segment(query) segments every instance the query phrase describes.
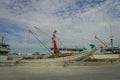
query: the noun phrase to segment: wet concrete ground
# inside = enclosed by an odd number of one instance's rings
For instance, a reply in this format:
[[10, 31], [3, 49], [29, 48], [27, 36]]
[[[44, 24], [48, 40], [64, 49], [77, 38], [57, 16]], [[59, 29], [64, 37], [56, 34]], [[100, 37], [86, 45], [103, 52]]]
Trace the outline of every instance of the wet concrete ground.
[[0, 80], [120, 80], [120, 64], [115, 64], [111, 63], [110, 65], [88, 66], [71, 66], [65, 67], [61, 66], [49, 65], [33, 64], [28, 64], [16, 66], [6, 67], [0, 67]]

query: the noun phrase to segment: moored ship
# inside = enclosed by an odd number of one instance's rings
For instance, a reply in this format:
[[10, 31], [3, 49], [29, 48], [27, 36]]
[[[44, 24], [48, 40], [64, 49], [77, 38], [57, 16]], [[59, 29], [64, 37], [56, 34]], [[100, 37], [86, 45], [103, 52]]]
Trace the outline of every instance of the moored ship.
[[4, 42], [4, 37], [2, 35], [2, 40], [0, 44], [0, 60], [7, 60], [8, 56], [7, 56], [10, 52], [10, 45], [5, 43]]

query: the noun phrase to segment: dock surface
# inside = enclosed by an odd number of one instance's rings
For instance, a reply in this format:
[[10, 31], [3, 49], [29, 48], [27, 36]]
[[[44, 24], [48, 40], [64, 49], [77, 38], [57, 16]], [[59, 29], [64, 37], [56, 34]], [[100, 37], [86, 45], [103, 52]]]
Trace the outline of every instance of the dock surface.
[[120, 64], [100, 65], [102, 66], [70, 66], [66, 67], [54, 65], [50, 65], [46, 64], [47, 65], [35, 64], [27, 64], [23, 65], [8, 67], [0, 67], [0, 80], [120, 80]]

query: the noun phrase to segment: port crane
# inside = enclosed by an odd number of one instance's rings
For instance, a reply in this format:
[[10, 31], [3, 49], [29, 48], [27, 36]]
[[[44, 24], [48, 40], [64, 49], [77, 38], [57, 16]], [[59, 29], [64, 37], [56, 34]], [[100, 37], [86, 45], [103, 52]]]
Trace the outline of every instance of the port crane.
[[[57, 42], [56, 37], [56, 32], [58, 31], [54, 30], [52, 36], [52, 40], [53, 48], [53, 53], [55, 54], [59, 53]], [[33, 27], [39, 32], [43, 33], [46, 37], [47, 38], [48, 38], [48, 41], [50, 37], [51, 39], [51, 36], [47, 34], [39, 28], [36, 26]]]
[[111, 25], [110, 26], [110, 40], [111, 48], [107, 46], [107, 44], [101, 40], [101, 39], [96, 36], [94, 37], [101, 42], [105, 47], [105, 49], [106, 47], [108, 51], [109, 50], [113, 53], [117, 52], [116, 51], [116, 50], [113, 43], [113, 37]]
[[[52, 55], [50, 55], [51, 58], [63, 56], [62, 57], [66, 57], [67, 58], [67, 60], [76, 60], [76, 59], [82, 59], [92, 54], [91, 53], [85, 52], [84, 54], [75, 55], [74, 58], [71, 56], [73, 53], [66, 53], [65, 54], [60, 52], [59, 48], [58, 49], [57, 40], [56, 40], [56, 33], [58, 32], [55, 30], [53, 31], [53, 34], [52, 34], [53, 52], [50, 52], [49, 50], [46, 46], [29, 28], [29, 33], [31, 33], [42, 44], [43, 47], [45, 47], [50, 53], [53, 53]], [[47, 34], [42, 31], [38, 27], [35, 27], [38, 31], [42, 33]], [[58, 59], [58, 58], [56, 59], [56, 62], [57, 60], [64, 60], [63, 58], [60, 58]], [[46, 35], [46, 38], [48, 35]], [[58, 54], [59, 52], [60, 54]], [[68, 56], [70, 57], [68, 58]], [[62, 48], [61, 48], [62, 49]], [[67, 56], [67, 57], [66, 56]], [[53, 59], [52, 60], [53, 60]], [[84, 60], [85, 60], [85, 59]]]
[[[59, 53], [58, 47], [56, 39], [56, 33], [57, 31], [55, 29], [52, 35], [53, 50], [55, 50], [53, 52], [54, 54]], [[40, 32], [44, 34], [47, 38], [51, 38], [51, 37], [39, 28], [35, 26], [34, 27], [35, 29]]]

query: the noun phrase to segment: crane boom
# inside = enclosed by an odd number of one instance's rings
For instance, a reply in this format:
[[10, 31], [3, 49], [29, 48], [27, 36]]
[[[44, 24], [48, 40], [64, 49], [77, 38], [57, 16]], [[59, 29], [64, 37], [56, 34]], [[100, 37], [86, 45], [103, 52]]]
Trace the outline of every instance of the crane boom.
[[44, 43], [33, 33], [31, 29], [29, 29], [28, 32], [32, 34], [42, 45], [41, 48], [42, 46], [51, 53], [50, 51]]
[[108, 48], [108, 47], [105, 42], [104, 42], [99, 38], [96, 36], [95, 35], [95, 39], [99, 40], [104, 46]]

